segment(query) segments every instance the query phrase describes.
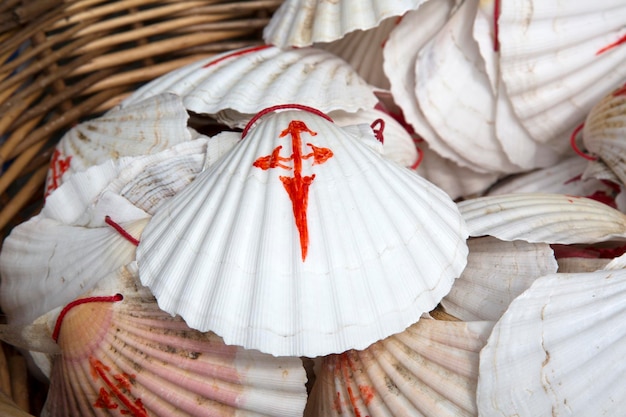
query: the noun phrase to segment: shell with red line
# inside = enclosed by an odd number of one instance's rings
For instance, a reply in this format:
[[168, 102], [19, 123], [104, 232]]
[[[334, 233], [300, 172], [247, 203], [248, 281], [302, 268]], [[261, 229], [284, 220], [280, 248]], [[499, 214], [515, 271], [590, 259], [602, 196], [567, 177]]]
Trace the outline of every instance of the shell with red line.
[[231, 127], [243, 128], [254, 115], [265, 108], [286, 103], [298, 103], [316, 108], [325, 113], [340, 110], [351, 112], [374, 107], [378, 101], [371, 86], [365, 82], [347, 62], [326, 51], [310, 48], [282, 50], [270, 45], [240, 49], [196, 62], [169, 73], [143, 86], [123, 102], [128, 105], [165, 91], [174, 92], [180, 96], [186, 109], [198, 114], [210, 116]]
[[180, 314], [193, 329], [215, 331], [229, 343], [277, 355], [317, 356], [366, 346], [411, 325], [440, 301], [465, 265], [467, 252], [465, 227], [455, 204], [445, 193], [410, 170], [382, 158], [380, 144], [368, 123], [341, 127], [309, 111], [286, 110], [262, 115], [230, 153], [197, 177], [195, 181], [161, 207], [144, 230], [137, 254], [140, 279], [155, 295], [161, 308], [171, 314]]
[[299, 358], [278, 358], [255, 351], [225, 345], [221, 338], [210, 332], [202, 333], [190, 329], [180, 317], [173, 317], [159, 309], [151, 293], [138, 284], [136, 270], [128, 267], [116, 282], [110, 284], [118, 294], [105, 296], [84, 295], [68, 304], [57, 318], [55, 332], [60, 354], [54, 356], [50, 378], [50, 389], [44, 409], [48, 417], [81, 417], [89, 415], [116, 415], [166, 417], [183, 414], [189, 416], [223, 415], [293, 417], [302, 415], [306, 400], [306, 373]]

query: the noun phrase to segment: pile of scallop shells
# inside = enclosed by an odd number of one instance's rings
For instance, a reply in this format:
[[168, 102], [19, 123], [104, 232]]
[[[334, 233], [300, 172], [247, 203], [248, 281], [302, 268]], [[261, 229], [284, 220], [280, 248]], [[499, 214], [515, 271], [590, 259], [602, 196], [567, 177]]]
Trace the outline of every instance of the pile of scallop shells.
[[53, 154], [41, 213], [13, 230], [0, 252], [0, 304], [9, 322], [0, 329], [0, 337], [23, 349], [40, 375], [51, 380], [45, 416], [466, 416], [621, 415], [626, 404], [626, 254], [626, 199], [626, 5], [623, 1], [495, 0], [286, 0], [263, 33], [266, 45], [230, 52], [186, 66], [149, 83], [101, 117], [75, 126], [62, 139]]

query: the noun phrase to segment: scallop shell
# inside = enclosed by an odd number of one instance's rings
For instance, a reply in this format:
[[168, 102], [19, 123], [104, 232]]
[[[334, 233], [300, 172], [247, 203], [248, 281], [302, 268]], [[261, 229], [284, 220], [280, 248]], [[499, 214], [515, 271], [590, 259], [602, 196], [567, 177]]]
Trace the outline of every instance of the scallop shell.
[[400, 19], [397, 17], [392, 17], [384, 20], [376, 27], [365, 31], [359, 30], [352, 32], [333, 42], [327, 43], [316, 43], [315, 47], [323, 49], [332, 53], [340, 57], [352, 65], [359, 75], [370, 84], [380, 89], [385, 90], [389, 90], [389, 81], [383, 70], [383, 48], [390, 32], [394, 29]]
[[413, 139], [410, 133], [397, 121], [392, 116], [385, 112], [377, 109], [361, 110], [355, 113], [351, 113], [340, 111], [336, 111], [329, 114], [337, 125], [342, 126], [347, 126], [362, 123], [373, 126], [380, 132], [383, 145], [383, 153], [386, 158], [395, 162], [402, 166], [409, 167], [415, 163], [418, 158], [418, 153]]
[[[465, 0], [433, 38], [420, 49], [415, 64], [416, 79], [415, 93], [421, 109], [429, 123], [451, 150], [471, 162], [470, 169], [494, 172], [519, 172], [521, 168], [510, 161], [495, 133], [494, 118], [496, 101], [491, 89], [476, 42], [472, 36], [472, 26], [478, 7], [478, 0]], [[435, 145], [430, 145], [436, 150]]]
[[207, 140], [199, 139], [181, 144], [157, 154], [144, 157], [129, 157], [107, 162], [76, 174], [49, 196], [41, 213], [30, 220], [16, 227], [5, 241], [0, 257], [0, 272], [2, 276], [0, 299], [3, 311], [11, 323], [20, 324], [28, 323], [55, 307], [65, 304], [109, 275], [117, 275], [121, 268], [134, 260], [136, 246], [107, 222], [106, 215], [132, 237], [138, 239], [152, 212], [164, 201], [189, 184], [205, 163]]
[[145, 416], [162, 416], [183, 415], [196, 416], [219, 415], [258, 416], [301, 416], [306, 402], [306, 375], [300, 358], [278, 358], [258, 352], [224, 344], [221, 338], [212, 333], [200, 333], [189, 328], [180, 317], [173, 317], [158, 308], [156, 302], [146, 289], [139, 286], [136, 278], [127, 270], [125, 288], [119, 289], [123, 299], [81, 298], [72, 308], [68, 308], [59, 322], [58, 343], [62, 354], [55, 358], [52, 370], [50, 390], [45, 408], [48, 416], [124, 415]]
[[169, 73], [143, 86], [124, 101], [127, 105], [165, 91], [174, 92], [182, 97], [185, 108], [199, 114], [207, 114], [232, 127], [244, 127], [253, 115], [265, 108], [286, 103], [297, 103], [313, 107], [325, 112], [344, 110], [350, 112], [374, 107], [378, 101], [371, 87], [363, 80], [347, 62], [328, 52], [313, 48], [283, 50], [266, 45], [261, 47], [240, 49], [196, 62]]
[[577, 243], [592, 243], [611, 240], [626, 240], [626, 215], [604, 204], [588, 198], [560, 194], [518, 193], [483, 197], [462, 201], [458, 205], [472, 236], [490, 235], [503, 240], [524, 240], [529, 242], [570, 244]]
[[498, 25], [498, 34], [501, 75], [514, 110], [524, 127], [537, 142], [544, 142], [562, 134], [571, 132], [585, 117], [592, 106], [626, 77], [626, 48], [619, 45], [626, 33], [626, 6], [622, 0], [602, 0], [598, 2], [564, 2], [557, 0], [516, 0], [502, 2]]
[[478, 414], [486, 416], [508, 416], [573, 415], [577, 416], [622, 415], [626, 386], [623, 382], [626, 366], [623, 356], [626, 346], [624, 298], [626, 294], [626, 269], [578, 274], [553, 274], [537, 279], [529, 289], [514, 301], [494, 328], [487, 344], [480, 354], [480, 375], [477, 392]]
[[161, 207], [144, 231], [138, 250], [139, 277], [154, 293], [161, 308], [172, 314], [180, 314], [193, 329], [215, 331], [227, 342], [277, 355], [317, 356], [366, 346], [416, 322], [423, 312], [431, 310], [447, 292], [464, 267], [467, 252], [465, 226], [449, 196], [409, 170], [387, 161], [366, 143], [379, 144], [368, 125], [339, 128], [322, 117], [306, 112], [287, 111], [265, 115], [229, 155], [198, 176], [191, 185]]
[[[394, 99], [403, 112], [406, 119], [413, 127], [418, 135], [423, 138], [435, 152], [459, 165], [466, 167], [471, 166], [475, 168], [476, 164], [470, 159], [458, 154], [435, 132], [426, 117], [415, 95], [416, 74], [415, 69], [415, 61], [419, 52], [447, 22], [456, 4], [455, 0], [430, 0], [419, 8], [404, 15], [402, 20], [391, 33], [383, 49], [383, 65], [384, 71], [390, 81], [390, 90]], [[481, 172], [486, 171], [478, 165], [477, 170]]]
[[583, 180], [583, 174], [587, 165], [587, 161], [577, 156], [573, 156], [562, 161], [554, 166], [537, 170], [512, 177], [500, 182], [489, 190], [488, 195], [497, 195], [513, 193], [554, 193], [584, 196], [589, 196], [599, 192], [609, 195], [615, 192], [615, 187], [598, 180], [591, 179]]
[[125, 156], [136, 156], [159, 152], [178, 143], [192, 140], [192, 135], [187, 126], [188, 115], [182, 104], [181, 98], [174, 94], [164, 93], [136, 102], [128, 106], [113, 108], [104, 115], [95, 119], [78, 124], [67, 132], [58, 143], [52, 158], [48, 175], [46, 189], [48, 193], [59, 187], [68, 176], [75, 172], [83, 171], [89, 167], [102, 163], [109, 159], [115, 159]]
[[441, 303], [446, 312], [464, 321], [483, 320], [495, 321], [499, 319], [513, 299], [522, 293], [539, 277], [547, 274], [557, 272], [558, 265], [553, 252], [549, 245], [541, 243], [530, 243], [518, 240], [511, 242], [502, 241], [492, 237], [484, 237], [468, 240], [469, 251], [468, 263], [462, 274], [455, 282], [449, 294], [445, 296]]
[[583, 131], [583, 141], [587, 150], [602, 160], [613, 172], [619, 179], [622, 184], [626, 184], [626, 161], [624, 156], [626, 152], [626, 85], [607, 95], [593, 107], [586, 119]]
[[499, 175], [494, 173], [487, 173], [477, 172], [465, 167], [460, 166], [451, 160], [442, 157], [431, 149], [426, 142], [421, 142], [419, 146], [423, 153], [423, 158], [416, 171], [426, 179], [441, 188], [449, 194], [452, 199], [480, 194], [485, 191], [498, 180]]
[[390, 1], [386, 0], [371, 0], [367, 1], [359, 0], [328, 1], [318, 0], [286, 0], [275, 13], [267, 26], [264, 30], [263, 37], [266, 42], [281, 47], [293, 46], [300, 47], [308, 46], [320, 42], [332, 42], [355, 30], [365, 30], [377, 27], [385, 18], [402, 15], [409, 10], [416, 9], [427, 0]]
[[493, 326], [493, 322], [452, 322], [423, 319], [403, 332], [376, 343], [362, 351], [351, 350], [342, 354], [325, 357], [305, 410], [305, 417], [362, 416], [380, 417], [387, 416], [469, 416], [476, 415], [475, 393], [478, 376], [478, 356]]

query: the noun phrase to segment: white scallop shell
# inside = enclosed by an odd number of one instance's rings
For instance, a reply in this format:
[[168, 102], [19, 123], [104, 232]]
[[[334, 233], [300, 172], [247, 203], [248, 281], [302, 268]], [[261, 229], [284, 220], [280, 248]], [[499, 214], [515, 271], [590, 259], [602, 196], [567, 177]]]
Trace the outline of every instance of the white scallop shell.
[[463, 167], [448, 159], [442, 157], [431, 149], [426, 142], [417, 144], [423, 153], [423, 159], [417, 168], [417, 172], [426, 179], [441, 188], [449, 194], [452, 199], [480, 194], [497, 181], [499, 175], [494, 173], [489, 173], [477, 172], [469, 168]]
[[335, 1], [313, 0], [286, 0], [274, 14], [268, 25], [264, 30], [263, 37], [266, 42], [281, 47], [293, 46], [300, 47], [307, 46], [320, 42], [331, 42], [341, 38], [348, 33], [357, 30], [366, 30], [378, 26], [380, 22], [389, 17], [402, 15], [409, 10], [415, 9], [428, 0], [407, 0], [401, 1], [379, 0], [349, 0]]
[[530, 243], [519, 240], [511, 242], [502, 241], [490, 236], [468, 240], [468, 245], [470, 249], [467, 266], [461, 275], [455, 282], [449, 294], [445, 296], [441, 303], [447, 313], [464, 321], [481, 320], [488, 320], [495, 321], [500, 318], [512, 300], [528, 288], [536, 278], [551, 273], [557, 272], [558, 265], [553, 252], [549, 245], [541, 243]]
[[242, 49], [230, 52], [196, 62], [169, 73], [143, 86], [124, 101], [124, 106], [164, 91], [174, 92], [182, 97], [185, 108], [199, 114], [207, 114], [232, 127], [243, 127], [253, 115], [267, 107], [289, 103], [297, 103], [313, 107], [326, 113], [335, 110], [355, 111], [374, 107], [378, 101], [371, 87], [362, 79], [348, 63], [331, 53], [315, 48], [281, 50], [275, 47], [267, 45], [261, 47]]
[[117, 289], [124, 299], [120, 301], [87, 302], [68, 309], [60, 322], [58, 339], [61, 355], [55, 358], [51, 374], [50, 389], [45, 408], [48, 416], [79, 417], [90, 415], [177, 416], [237, 415], [242, 416], [301, 416], [306, 402], [306, 375], [300, 358], [278, 358], [255, 351], [225, 345], [221, 338], [212, 333], [200, 333], [189, 328], [180, 317], [173, 317], [158, 308], [155, 300], [146, 289], [139, 286], [136, 277], [126, 270], [126, 285], [120, 284]]
[[621, 0], [602, 0], [595, 2], [563, 2], [559, 0], [514, 0], [501, 3], [501, 13], [498, 20], [501, 74], [515, 113], [533, 138], [540, 143], [550, 140], [563, 133], [570, 133], [584, 118], [593, 105], [623, 80], [626, 74], [626, 47], [617, 44], [626, 35], [626, 4]]
[[[413, 139], [410, 133], [397, 121], [390, 115], [383, 111], [375, 109], [361, 110], [354, 113], [350, 113], [342, 111], [336, 111], [329, 114], [335, 123], [340, 126], [345, 126], [363, 123], [374, 126], [376, 130], [382, 132], [383, 152], [385, 157], [397, 163], [402, 166], [409, 167], [415, 163], [418, 157], [418, 153]], [[376, 122], [379, 118], [383, 123], [382, 127]]]
[[582, 243], [592, 243], [611, 240], [626, 240], [626, 215], [604, 204], [588, 198], [559, 194], [519, 193], [483, 197], [462, 201], [458, 205], [472, 236], [490, 235], [503, 240], [525, 240], [529, 242], [559, 243], [563, 244]]
[[28, 323], [55, 307], [64, 305], [109, 275], [114, 275], [135, 258], [135, 245], [106, 223], [106, 215], [137, 240], [152, 212], [163, 202], [186, 186], [203, 167], [208, 140], [200, 139], [181, 144], [157, 154], [144, 157], [128, 157], [107, 162], [71, 176], [66, 183], [49, 196], [41, 213], [15, 228], [5, 240], [0, 257], [0, 272], [2, 276], [0, 299], [3, 311], [12, 323], [21, 324]]
[[626, 183], [626, 85], [608, 94], [593, 107], [586, 119], [583, 130], [583, 141], [586, 149], [607, 165], [619, 179], [622, 184]]
[[423, 319], [403, 332], [376, 343], [362, 351], [351, 350], [341, 354], [325, 357], [305, 410], [305, 417], [365, 416], [378, 417], [413, 416], [476, 416], [475, 392], [478, 376], [478, 356], [493, 326], [493, 322], [454, 322]]
[[136, 156], [158, 152], [176, 144], [191, 140], [193, 136], [187, 127], [188, 114], [183, 106], [181, 98], [174, 94], [164, 93], [136, 102], [132, 105], [113, 108], [104, 115], [95, 119], [78, 124], [67, 132], [57, 144], [48, 175], [46, 189], [48, 193], [54, 190], [72, 173], [81, 171], [110, 159], [115, 159], [125, 156]]
[[[435, 307], [463, 269], [467, 250], [465, 227], [456, 208], [447, 195], [411, 171], [386, 160], [366, 143], [378, 144], [370, 127], [362, 125], [340, 128], [321, 117], [307, 112], [287, 111], [266, 115], [226, 157], [198, 176], [192, 184], [162, 206], [145, 229], [138, 250], [139, 277], [153, 291], [162, 309], [172, 314], [180, 314], [192, 328], [214, 331], [230, 343], [278, 355], [316, 356], [366, 346], [416, 322], [422, 313]], [[309, 181], [308, 204], [296, 194], [299, 181]], [[305, 154], [296, 145], [301, 139]]]
[[626, 295], [626, 269], [578, 274], [553, 274], [540, 278], [524, 293], [514, 301], [494, 328], [487, 344], [480, 354], [480, 373], [477, 395], [479, 414], [485, 416], [521, 416], [567, 415], [578, 416], [621, 415], [626, 397], [626, 386], [623, 382], [626, 366], [623, 356], [626, 349], [626, 317], [623, 300]]
[[402, 110], [406, 119], [413, 127], [416, 133], [426, 141], [432, 149], [440, 155], [464, 167], [472, 166], [481, 172], [486, 172], [483, 168], [479, 167], [470, 159], [453, 151], [450, 147], [433, 129], [426, 118], [415, 94], [416, 75], [415, 70], [415, 61], [419, 52], [447, 22], [456, 4], [455, 0], [430, 0], [419, 8], [404, 15], [402, 20], [391, 33], [383, 49], [383, 66], [385, 73], [390, 81], [390, 90], [395, 101]]
[[583, 174], [587, 165], [588, 161], [578, 156], [572, 156], [553, 166], [514, 176], [500, 182], [489, 190], [488, 195], [497, 195], [513, 193], [531, 193], [535, 192], [548, 193], [554, 193], [584, 196], [588, 196], [598, 192], [610, 193], [613, 192], [612, 187], [600, 181], [593, 179], [583, 180]]
[[[429, 123], [451, 150], [459, 155], [455, 160], [466, 159], [472, 161], [469, 167], [475, 170], [484, 170], [492, 172], [519, 172], [520, 168], [509, 160], [495, 132], [494, 119], [496, 100], [493, 94], [476, 41], [472, 38], [472, 26], [478, 7], [478, 0], [465, 0], [433, 38], [420, 49], [415, 64], [416, 79], [415, 93], [421, 109]], [[432, 149], [437, 150], [433, 143]]]
[[314, 46], [330, 52], [340, 57], [352, 65], [359, 75], [370, 84], [378, 88], [385, 90], [389, 90], [389, 81], [383, 70], [383, 47], [392, 29], [397, 25], [399, 17], [392, 17], [386, 19], [374, 28], [365, 31], [359, 30], [354, 31], [335, 41], [328, 43], [316, 43]]

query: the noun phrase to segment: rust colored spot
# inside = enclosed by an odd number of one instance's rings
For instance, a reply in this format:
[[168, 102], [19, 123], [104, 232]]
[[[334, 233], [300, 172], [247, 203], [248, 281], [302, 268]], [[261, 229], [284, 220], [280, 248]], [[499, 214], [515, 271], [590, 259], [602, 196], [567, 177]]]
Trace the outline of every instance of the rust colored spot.
[[612, 49], [622, 44], [626, 43], [626, 34], [624, 35], [614, 42], [602, 48], [596, 52], [596, 55], [599, 55]]
[[[282, 146], [276, 147], [270, 155], [263, 156], [256, 159], [252, 166], [265, 170], [279, 168], [289, 170], [293, 169], [294, 177], [281, 176], [279, 177], [291, 201], [294, 218], [299, 233], [302, 261], [305, 261], [308, 250], [308, 234], [307, 213], [309, 188], [316, 175], [302, 176], [302, 166], [303, 160], [313, 158], [313, 165], [324, 163], [334, 155], [329, 148], [318, 147], [310, 143], [306, 144], [312, 149], [310, 153], [303, 155], [301, 133], [307, 133], [311, 136], [316, 136], [317, 132], [310, 130], [304, 122], [299, 120], [292, 120], [286, 129], [282, 131], [279, 137], [291, 136], [292, 142], [292, 154], [288, 157], [279, 156]], [[293, 167], [281, 163], [293, 161]]]
[[90, 357], [89, 361], [93, 375], [98, 379], [102, 380], [105, 386], [100, 388], [99, 392], [100, 394], [93, 406], [97, 408], [116, 409], [120, 408], [120, 414], [125, 415], [130, 415], [134, 417], [148, 417], [148, 413], [144, 407], [141, 398], [132, 400], [126, 395], [131, 395], [131, 388], [133, 377], [125, 373], [117, 374], [110, 376], [110, 368], [94, 357]]
[[46, 197], [53, 191], [59, 187], [59, 180], [63, 175], [69, 168], [72, 157], [71, 155], [63, 158], [61, 152], [57, 149], [55, 149], [50, 164], [50, 168], [51, 174], [46, 188], [45, 195]]
[[272, 45], [259, 45], [261, 46], [256, 46], [244, 49], [227, 54], [223, 56], [204, 65], [204, 69], [205, 68], [216, 65], [221, 62], [228, 59], [239, 56], [258, 51], [272, 47]]
[[371, 402], [374, 397], [375, 393], [375, 391], [372, 386], [364, 385], [358, 385], [361, 397], [364, 401], [365, 405], [368, 406]]
[[626, 82], [624, 85], [615, 91], [613, 92], [613, 96], [626, 95]]

